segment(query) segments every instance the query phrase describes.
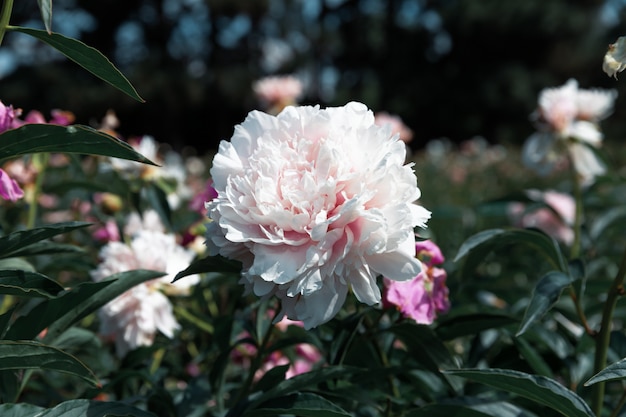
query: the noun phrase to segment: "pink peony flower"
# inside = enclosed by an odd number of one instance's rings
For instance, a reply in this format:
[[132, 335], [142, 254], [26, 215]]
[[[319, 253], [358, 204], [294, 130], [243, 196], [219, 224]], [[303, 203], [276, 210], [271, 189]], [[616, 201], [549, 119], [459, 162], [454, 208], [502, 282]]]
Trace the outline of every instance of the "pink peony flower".
[[592, 183], [595, 177], [604, 173], [607, 169], [591, 148], [598, 148], [602, 145], [603, 135], [598, 126], [599, 122], [609, 116], [612, 111], [617, 94], [615, 90], [590, 89], [590, 90], [580, 89], [576, 80], [570, 79], [566, 84], [560, 87], [544, 89], [540, 94], [538, 109], [534, 115], [537, 121], [538, 132], [530, 136], [524, 145], [522, 152], [523, 161], [529, 167], [535, 170], [541, 175], [545, 175], [555, 170], [562, 160], [570, 158], [583, 186]]
[[15, 111], [11, 105], [5, 106], [0, 100], [0, 133], [1, 133], [14, 127], [14, 120], [16, 119], [17, 115]]
[[545, 192], [541, 192], [537, 190], [530, 190], [526, 192], [530, 198], [536, 201], [545, 203], [549, 207], [543, 207], [530, 212], [526, 212], [526, 205], [521, 203], [516, 203], [510, 204], [508, 209], [509, 215], [515, 224], [519, 227], [532, 227], [537, 228], [557, 239], [569, 245], [573, 242], [574, 238], [573, 226], [575, 219], [576, 202], [570, 195], [551, 190]]
[[210, 201], [217, 197], [217, 193], [213, 186], [213, 182], [210, 178], [205, 185], [205, 189], [200, 193], [193, 197], [189, 204], [189, 208], [194, 211], [201, 213], [206, 214], [206, 210], [205, 203]]
[[138, 269], [143, 269], [167, 272], [166, 276], [140, 284], [105, 305], [99, 312], [101, 334], [115, 340], [118, 355], [123, 356], [131, 349], [152, 344], [157, 331], [171, 338], [176, 330], [180, 327], [173, 314], [171, 303], [165, 294], [175, 295], [188, 293], [190, 288], [198, 282], [199, 276], [191, 276], [171, 284], [175, 274], [187, 267], [194, 257], [195, 253], [182, 247], [176, 243], [174, 235], [152, 230], [140, 230], [135, 232], [129, 244], [113, 241], [108, 243], [101, 249], [100, 256], [102, 261], [91, 274], [94, 281], [100, 281], [113, 274]]
[[0, 196], [6, 200], [16, 201], [24, 196], [24, 192], [23, 191], [15, 180], [10, 177], [4, 170], [0, 169]]
[[425, 227], [431, 212], [413, 203], [421, 196], [411, 164], [404, 165], [406, 148], [388, 128], [376, 126], [372, 112], [360, 103], [352, 102], [342, 107], [321, 109], [317, 106], [288, 107], [275, 117], [255, 110], [237, 127], [230, 142], [222, 141], [213, 162], [211, 173], [218, 196], [207, 204], [208, 215], [212, 221], [207, 226], [207, 245], [211, 255], [219, 254], [243, 262], [241, 281], [251, 293], [264, 297], [277, 296], [283, 304], [278, 319], [285, 315], [294, 320], [301, 320], [308, 329], [328, 321], [338, 313], [350, 287], [358, 300], [369, 305], [379, 303], [381, 295], [375, 278], [380, 274], [395, 280], [410, 280], [420, 272], [420, 263], [415, 257], [415, 226]]
[[448, 295], [449, 291], [445, 284], [447, 276], [446, 270], [435, 266], [443, 263], [444, 258], [438, 246], [430, 241], [416, 242], [417, 256], [426, 267], [413, 280], [400, 282], [384, 278], [383, 307], [396, 307], [404, 317], [410, 318], [421, 324], [430, 324], [436, 319], [437, 315], [448, 311], [450, 306]]

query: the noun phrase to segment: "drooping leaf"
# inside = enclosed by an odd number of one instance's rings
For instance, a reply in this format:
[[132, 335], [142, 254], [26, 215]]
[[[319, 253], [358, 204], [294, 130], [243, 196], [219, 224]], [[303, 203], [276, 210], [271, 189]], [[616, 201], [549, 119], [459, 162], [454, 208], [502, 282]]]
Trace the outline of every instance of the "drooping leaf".
[[570, 276], [558, 271], [551, 271], [541, 278], [534, 289], [530, 302], [526, 310], [518, 331], [516, 336], [520, 336], [533, 324], [542, 317], [545, 313], [551, 309], [558, 300], [563, 289], [570, 285], [573, 282]]
[[600, 214], [593, 222], [589, 230], [589, 234], [594, 241], [597, 241], [606, 230], [620, 230], [621, 226], [626, 222], [626, 207], [620, 204], [620, 206], [609, 209]]
[[441, 404], [433, 404], [414, 410], [407, 412], [403, 417], [490, 417], [490, 415], [461, 405]]
[[475, 313], [473, 314], [461, 314], [455, 317], [444, 317], [439, 320], [435, 329], [435, 333], [443, 340], [451, 340], [461, 336], [475, 335], [485, 330], [506, 326], [519, 321], [513, 317], [502, 314], [482, 313]]
[[145, 411], [122, 402], [106, 401], [107, 402], [81, 399], [62, 402], [54, 407], [40, 411], [32, 416], [28, 414], [21, 417], [89, 417], [93, 416], [104, 417], [157, 417], [153, 413]]
[[19, 250], [33, 244], [52, 237], [58, 235], [67, 233], [77, 229], [84, 228], [91, 225], [91, 223], [81, 222], [67, 222], [63, 223], [57, 223], [31, 229], [14, 232], [0, 238], [0, 258], [18, 256], [14, 254]]
[[14, 295], [28, 297], [36, 297], [53, 298], [59, 293], [64, 290], [64, 287], [46, 276], [35, 272], [20, 270], [0, 270], [0, 294]]
[[130, 82], [126, 78], [104, 55], [97, 50], [75, 39], [64, 36], [58, 33], [49, 33], [43, 30], [21, 27], [10, 26], [8, 29], [30, 35], [51, 46], [76, 63], [94, 75], [118, 89], [139, 102], [144, 102]]
[[462, 258], [479, 249], [481, 252], [480, 260], [484, 257], [484, 253], [512, 244], [524, 244], [534, 248], [543, 256], [551, 262], [554, 267], [563, 272], [567, 272], [567, 264], [557, 242], [550, 236], [538, 230], [532, 229], [490, 229], [478, 233], [470, 237], [463, 243], [453, 261], [457, 262]]
[[69, 374], [77, 376], [95, 386], [98, 382], [96, 377], [90, 369], [74, 357], [54, 347], [45, 345], [32, 341], [5, 341], [0, 341], [0, 370], [45, 369]]
[[[70, 244], [66, 244], [49, 241], [41, 241], [43, 242], [38, 242], [11, 253], [11, 257], [17, 257], [41, 255], [60, 254], [81, 254], [86, 252], [84, 248]], [[0, 268], [2, 268], [1, 264]]]
[[432, 330], [428, 326], [409, 323], [403, 323], [390, 327], [388, 330], [396, 335], [399, 339], [405, 343], [409, 352], [415, 352], [415, 360], [419, 361], [424, 367], [434, 373], [442, 376], [445, 381], [454, 392], [460, 392], [462, 385], [459, 379], [446, 374], [441, 374], [442, 370], [459, 368], [456, 362], [448, 349]]
[[52, 31], [51, 27], [52, 25], [52, 0], [37, 0], [40, 11], [45, 28], [49, 35]]
[[256, 409], [245, 412], [244, 417], [271, 417], [286, 414], [290, 414], [305, 417], [348, 417], [352, 415], [330, 401], [318, 395], [311, 393], [295, 393], [290, 395], [275, 398], [261, 404]]
[[125, 292], [131, 288], [144, 282], [161, 277], [166, 274], [164, 272], [144, 270], [133, 270], [116, 274], [107, 279], [112, 283], [104, 287], [86, 299], [82, 299], [78, 302], [72, 305], [70, 309], [56, 319], [49, 327], [46, 335], [43, 340], [47, 343], [54, 341], [59, 335], [73, 324], [84, 317], [96, 311], [107, 303]]
[[232, 273], [237, 274], [241, 272], [241, 264], [238, 262], [230, 260], [220, 256], [210, 256], [193, 261], [185, 270], [181, 271], [177, 274], [172, 282], [175, 282], [184, 277], [191, 275], [211, 272]]
[[27, 124], [15, 129], [10, 129], [0, 134], [0, 161], [22, 155], [43, 152], [52, 152], [76, 154], [97, 155], [119, 158], [154, 165], [156, 164], [137, 152], [127, 143], [105, 133], [87, 126], [79, 125], [62, 126], [49, 124]]
[[526, 362], [537, 375], [542, 375], [548, 377], [553, 377], [552, 370], [543, 358], [537, 351], [526, 339], [520, 337], [514, 338], [514, 343], [521, 355], [526, 361]]
[[587, 380], [583, 385], [588, 386], [601, 382], [621, 379], [626, 379], [626, 357], [608, 366]]
[[469, 379], [528, 399], [551, 408], [567, 417], [594, 417], [593, 413], [585, 401], [572, 391], [552, 379], [542, 376], [532, 375], [512, 370], [491, 368], [493, 369], [464, 369], [444, 371], [445, 373]]

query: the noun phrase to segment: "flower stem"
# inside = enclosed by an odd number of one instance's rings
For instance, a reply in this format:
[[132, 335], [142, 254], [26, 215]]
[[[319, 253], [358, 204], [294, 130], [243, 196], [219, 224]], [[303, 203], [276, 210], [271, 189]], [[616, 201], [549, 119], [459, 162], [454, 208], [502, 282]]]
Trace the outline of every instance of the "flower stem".
[[617, 406], [615, 408], [611, 414], [610, 417], [617, 417], [626, 402], [626, 389], [625, 389], [622, 394], [622, 396], [621, 396]]
[[10, 18], [12, 13], [13, 4], [13, 0], [4, 0], [2, 8], [0, 12], [0, 46], [1, 44], [7, 29], [9, 25]]
[[37, 176], [35, 182], [33, 191], [28, 213], [28, 217], [26, 225], [28, 229], [32, 229], [35, 225], [37, 217], [38, 207], [38, 201], [41, 191], [45, 173], [49, 158], [49, 153], [43, 153], [41, 154], [37, 154], [33, 156], [33, 161], [37, 166]]
[[[596, 341], [596, 346], [594, 364], [594, 374], [598, 373], [606, 367], [607, 357], [607, 353], [610, 341], [610, 334], [613, 315], [618, 297], [624, 293], [624, 289], [623, 285], [626, 274], [626, 250], [622, 256], [619, 269], [608, 292], [602, 315], [601, 326]], [[595, 383], [592, 400], [593, 410], [597, 416], [601, 415], [602, 408], [605, 389], [605, 382]]]

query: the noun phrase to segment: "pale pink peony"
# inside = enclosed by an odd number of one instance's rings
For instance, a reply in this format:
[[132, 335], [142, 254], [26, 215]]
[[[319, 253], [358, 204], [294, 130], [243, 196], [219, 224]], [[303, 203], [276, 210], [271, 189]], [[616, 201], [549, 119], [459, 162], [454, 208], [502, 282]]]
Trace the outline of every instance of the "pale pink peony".
[[430, 324], [436, 319], [437, 315], [448, 311], [450, 306], [448, 295], [449, 291], [446, 285], [447, 274], [445, 270], [436, 266], [443, 263], [444, 258], [438, 246], [431, 241], [416, 242], [416, 250], [417, 256], [423, 263], [426, 268], [411, 280], [400, 282], [384, 278], [383, 307], [394, 307], [399, 310], [404, 317], [410, 318], [421, 324]]
[[212, 256], [218, 254], [243, 262], [241, 281], [249, 291], [263, 297], [275, 295], [283, 302], [278, 319], [285, 315], [294, 320], [301, 320], [308, 329], [328, 321], [338, 313], [350, 287], [359, 301], [372, 305], [378, 303], [381, 297], [376, 278], [380, 274], [396, 280], [410, 280], [420, 272], [420, 263], [415, 257], [415, 226], [425, 227], [431, 212], [413, 203], [421, 196], [411, 164], [404, 165], [406, 146], [391, 133], [391, 128], [375, 125], [373, 113], [360, 103], [352, 102], [342, 107], [322, 109], [317, 106], [288, 107], [275, 117], [255, 110], [237, 127], [230, 142], [222, 141], [213, 162], [211, 173], [218, 196], [207, 204], [208, 215], [212, 221], [207, 226], [207, 245]]
[[24, 192], [23, 191], [15, 180], [8, 175], [4, 170], [0, 169], [0, 196], [6, 200], [16, 201], [24, 196]]
[[140, 284], [110, 302], [99, 311], [102, 335], [115, 339], [117, 353], [122, 356], [131, 349], [152, 344], [157, 330], [171, 338], [179, 326], [173, 314], [171, 303], [164, 294], [185, 294], [189, 292], [190, 287], [198, 282], [199, 276], [193, 276], [171, 283], [176, 274], [187, 267], [194, 257], [195, 253], [182, 247], [176, 243], [175, 236], [158, 231], [148, 230], [136, 230], [129, 244], [113, 241], [104, 246], [100, 253], [101, 262], [91, 274], [94, 281], [100, 281], [116, 273], [140, 269], [152, 270], [165, 272], [166, 276]]
[[528, 138], [522, 150], [522, 156], [525, 164], [542, 175], [550, 174], [558, 165], [563, 165], [561, 161], [570, 159], [583, 185], [590, 185], [597, 175], [601, 175], [607, 170], [592, 148], [599, 148], [604, 137], [597, 124], [611, 114], [617, 94], [616, 90], [588, 89], [580, 89], [576, 80], [570, 79], [566, 84], [560, 87], [544, 89], [540, 94], [538, 110], [535, 114], [539, 131]]
[[511, 203], [508, 208], [509, 215], [516, 226], [526, 228], [531, 227], [539, 229], [543, 231], [547, 234], [569, 245], [574, 241], [574, 233], [573, 226], [575, 219], [576, 204], [574, 199], [570, 195], [551, 190], [544, 192], [536, 190], [529, 190], [526, 193], [532, 200], [545, 203], [548, 207], [542, 207], [532, 211], [528, 212], [524, 203]]
[[253, 89], [258, 99], [267, 107], [268, 111], [278, 112], [288, 105], [296, 105], [298, 98], [303, 94], [303, 83], [297, 78], [289, 74], [284, 76], [269, 76], [258, 80], [254, 82]]

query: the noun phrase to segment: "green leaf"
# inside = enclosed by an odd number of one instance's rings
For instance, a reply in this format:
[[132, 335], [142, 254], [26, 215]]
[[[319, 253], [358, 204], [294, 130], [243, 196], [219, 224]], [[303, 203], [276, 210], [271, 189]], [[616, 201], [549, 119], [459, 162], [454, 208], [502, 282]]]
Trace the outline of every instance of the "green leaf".
[[45, 408], [26, 403], [20, 403], [18, 404], [0, 404], [0, 414], [4, 417], [36, 417]]
[[409, 412], [403, 415], [403, 417], [489, 417], [490, 415], [464, 406], [447, 404], [432, 404]]
[[38, 4], [41, 14], [43, 23], [48, 34], [52, 33], [51, 27], [52, 23], [52, 0], [37, 0]]
[[19, 270], [0, 270], [0, 294], [15, 295], [19, 296], [53, 298], [59, 293], [64, 290], [64, 287], [44, 275], [34, 272]]
[[115, 402], [109, 401], [105, 402], [81, 399], [62, 402], [53, 408], [47, 409], [40, 411], [36, 414], [31, 415], [27, 414], [20, 417], [112, 417], [116, 416], [139, 417], [156, 417], [155, 414], [151, 413], [121, 402]]
[[126, 78], [104, 55], [97, 50], [75, 39], [66, 37], [57, 33], [47, 33], [46, 31], [29, 28], [11, 26], [7, 29], [30, 35], [46, 43], [94, 75], [118, 89], [139, 102], [144, 102], [130, 82]]
[[605, 211], [596, 219], [594, 221], [589, 229], [589, 234], [594, 241], [597, 241], [606, 230], [621, 230], [624, 222], [626, 222], [626, 206], [621, 205]]
[[462, 385], [458, 378], [451, 377], [445, 373], [441, 374], [442, 370], [459, 368], [448, 349], [432, 330], [427, 325], [419, 325], [411, 323], [400, 323], [402, 324], [392, 326], [387, 330], [393, 333], [401, 340], [405, 343], [409, 352], [414, 352], [414, 357], [430, 371], [443, 377], [443, 378], [454, 392], [460, 392]]
[[540, 354], [528, 341], [523, 338], [514, 338], [514, 343], [521, 355], [536, 374], [541, 375], [548, 377], [552, 377], [553, 375], [552, 370]]
[[241, 271], [241, 263], [224, 258], [220, 256], [210, 256], [193, 261], [185, 270], [181, 271], [177, 274], [172, 282], [175, 282], [184, 277], [197, 274], [212, 272], [228, 273], [239, 274]]
[[285, 414], [306, 417], [349, 417], [352, 415], [321, 396], [311, 393], [297, 393], [285, 396], [273, 398], [272, 400], [262, 403], [259, 407], [244, 414], [245, 417], [271, 417]]
[[569, 286], [573, 282], [570, 276], [558, 271], [551, 271], [542, 277], [537, 284], [533, 292], [531, 300], [526, 310], [518, 331], [516, 336], [520, 336], [533, 324], [542, 317], [545, 313], [551, 309], [558, 300], [563, 289]]
[[0, 370], [45, 369], [75, 375], [95, 386], [98, 382], [96, 377], [91, 370], [74, 357], [56, 348], [31, 341], [0, 341]]
[[506, 326], [518, 322], [519, 320], [510, 316], [501, 314], [481, 313], [476, 313], [472, 314], [462, 314], [455, 317], [444, 317], [438, 320], [437, 326], [434, 331], [442, 340], [451, 340], [461, 336], [475, 335], [485, 330]]
[[8, 159], [27, 154], [45, 152], [97, 155], [119, 158], [154, 165], [156, 164], [137, 152], [127, 143], [105, 133], [87, 126], [79, 125], [62, 126], [49, 124], [27, 124], [15, 129], [11, 129], [0, 134], [0, 160]]
[[[82, 254], [86, 253], [86, 250], [78, 246], [48, 241], [44, 241], [35, 243], [24, 248], [11, 253], [11, 257], [17, 257], [41, 255], [60, 254]], [[1, 264], [0, 263], [0, 268], [3, 268]]]
[[610, 365], [599, 372], [593, 376], [584, 383], [585, 386], [589, 386], [599, 382], [617, 380], [626, 378], [626, 357]]
[[517, 371], [504, 369], [462, 369], [445, 371], [445, 373], [473, 380], [480, 383], [518, 395], [551, 408], [567, 417], [594, 417], [593, 413], [585, 401], [576, 394], [557, 382], [547, 377], [532, 375]]
[[159, 217], [167, 229], [172, 229], [171, 211], [165, 191], [155, 184], [154, 183], [150, 183], [142, 188], [142, 193], [144, 193], [150, 207], [158, 213]]
[[510, 244], [519, 244], [523, 243], [535, 249], [549, 260], [553, 265], [557, 269], [564, 272], [568, 271], [567, 264], [563, 255], [555, 239], [544, 233], [538, 230], [532, 229], [490, 229], [478, 233], [470, 237], [463, 243], [453, 261], [457, 262], [462, 258], [474, 251], [480, 250], [481, 255], [479, 258], [481, 261], [485, 254], [494, 250]]
[[57, 235], [64, 234], [80, 228], [84, 228], [91, 225], [91, 223], [81, 222], [67, 222], [52, 224], [32, 229], [14, 232], [0, 238], [0, 257], [4, 258], [16, 256], [15, 253], [19, 250], [33, 244]]
[[164, 276], [166, 273], [162, 272], [145, 270], [134, 270], [116, 274], [106, 279], [112, 283], [106, 286], [89, 297], [89, 298], [77, 300], [76, 304], [71, 305], [71, 308], [55, 320], [49, 327], [46, 335], [43, 340], [47, 343], [54, 341], [63, 332], [79, 320], [95, 311], [131, 288], [144, 282]]

